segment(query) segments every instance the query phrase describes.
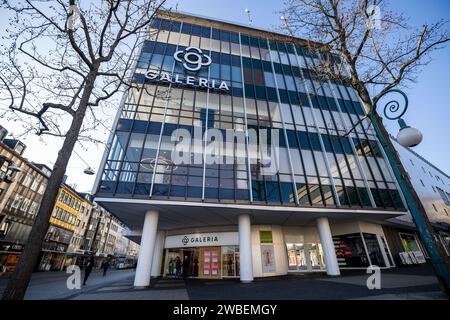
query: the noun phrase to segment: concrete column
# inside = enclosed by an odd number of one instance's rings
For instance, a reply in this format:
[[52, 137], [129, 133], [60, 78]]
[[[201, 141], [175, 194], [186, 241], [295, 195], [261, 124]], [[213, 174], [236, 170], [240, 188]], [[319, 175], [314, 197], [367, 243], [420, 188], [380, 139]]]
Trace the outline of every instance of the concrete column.
[[253, 281], [253, 271], [252, 258], [251, 235], [251, 224], [249, 215], [240, 215], [238, 218], [239, 240], [240, 260], [240, 280], [245, 283]]
[[146, 211], [142, 234], [140, 248], [134, 283], [134, 287], [147, 287], [150, 283], [151, 269], [156, 239], [158, 219], [159, 215], [158, 211], [152, 210]]
[[340, 272], [336, 255], [333, 241], [328, 219], [327, 217], [322, 217], [317, 219], [317, 226], [322, 246], [327, 273], [327, 275], [334, 276], [339, 276]]
[[161, 267], [163, 254], [165, 239], [165, 232], [160, 230], [161, 231], [157, 231], [156, 242], [153, 257], [151, 271], [151, 276], [154, 277], [159, 277], [161, 274]]

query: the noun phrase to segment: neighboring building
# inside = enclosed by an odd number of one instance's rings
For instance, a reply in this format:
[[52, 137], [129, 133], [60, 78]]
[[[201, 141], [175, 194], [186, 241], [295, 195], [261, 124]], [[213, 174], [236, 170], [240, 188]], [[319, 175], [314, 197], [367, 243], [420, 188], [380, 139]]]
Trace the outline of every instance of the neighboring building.
[[108, 255], [113, 255], [119, 251], [119, 249], [121, 250], [120, 254], [127, 254], [123, 250], [123, 248], [119, 248], [120, 243], [122, 235], [122, 231], [124, 227], [117, 218], [111, 215], [107, 215], [105, 218], [106, 222], [106, 227], [104, 232], [102, 236], [102, 246], [101, 253]]
[[[403, 147], [396, 141], [394, 137], [390, 137], [393, 143], [417, 193], [426, 211], [428, 217], [440, 240], [448, 255], [450, 256], [450, 177], [445, 173], [418, 154], [409, 148]], [[388, 242], [395, 257], [399, 252], [420, 251], [428, 258], [428, 254], [419, 238], [416, 227], [410, 214], [404, 216], [387, 220], [388, 225], [384, 227]]]
[[[128, 91], [117, 114], [108, 148], [104, 155], [94, 188], [96, 202], [125, 223], [132, 230], [128, 236], [141, 244], [135, 282], [135, 286], [147, 286], [151, 276], [174, 274], [173, 261], [178, 257], [183, 259], [183, 275], [202, 278], [240, 277], [244, 283], [258, 277], [282, 275], [292, 272], [326, 271], [330, 275], [340, 275], [340, 268], [363, 268], [373, 264], [385, 268], [394, 266], [382, 226], [386, 219], [407, 214], [404, 201], [384, 153], [367, 119], [346, 137], [341, 136], [366, 113], [354, 90], [337, 83], [316, 81], [311, 68], [323, 58], [339, 59], [326, 53], [313, 52], [306, 49], [312, 42], [237, 24], [187, 14], [161, 12], [158, 19], [153, 21], [149, 35], [137, 59], [132, 80], [140, 88]], [[271, 172], [260, 147], [267, 141], [271, 153]], [[219, 148], [216, 157], [226, 161], [212, 163], [211, 145]], [[230, 134], [232, 139], [221, 145], [220, 135]], [[265, 129], [271, 140], [263, 140]], [[278, 159], [273, 149], [277, 144], [279, 153]], [[194, 141], [184, 138], [194, 135]]]
[[63, 182], [60, 188], [50, 219], [50, 226], [44, 239], [41, 256], [39, 260], [38, 271], [53, 271], [62, 270], [67, 251], [68, 248], [75, 230], [80, 222], [79, 216], [84, 199], [71, 187]]
[[92, 202], [91, 195], [83, 193], [77, 193], [83, 200], [81, 203], [81, 205], [74, 232], [69, 244], [65, 261], [64, 265], [66, 267], [73, 264], [79, 265], [81, 266], [84, 262], [85, 257], [90, 255], [93, 253], [85, 248], [85, 236], [89, 227], [89, 224], [93, 210], [94, 205]]
[[123, 232], [126, 228], [119, 220], [110, 214], [104, 209], [92, 202], [92, 195], [84, 193], [78, 193], [84, 200], [81, 205], [80, 213], [78, 217], [77, 225], [74, 232], [68, 248], [67, 255], [64, 263], [65, 267], [74, 264], [82, 266], [87, 256], [94, 256], [96, 259], [96, 266], [99, 267], [104, 259], [109, 258], [112, 263], [117, 256], [136, 256], [139, 249], [139, 246], [124, 236]]
[[[64, 183], [60, 187], [57, 199], [50, 220], [50, 225], [43, 243], [41, 255], [36, 269], [40, 271], [59, 270], [72, 264], [82, 265], [86, 256], [94, 255], [98, 257], [98, 265], [105, 256], [136, 256], [139, 246], [123, 236], [124, 225], [116, 218], [112, 216], [104, 209], [93, 203], [92, 195], [79, 193], [72, 187]], [[38, 211], [51, 171], [46, 165], [30, 162], [23, 156], [26, 146], [20, 141], [13, 139], [5, 139], [8, 133], [6, 129], [0, 126], [0, 274], [4, 272], [12, 272], [18, 260], [30, 233], [33, 221]]]
[[11, 272], [17, 263], [29, 235], [34, 218], [38, 211], [50, 174], [50, 169], [45, 166], [38, 166], [28, 161], [23, 155], [26, 148], [24, 144], [17, 140], [11, 139], [4, 139], [7, 133], [5, 129], [0, 126], [0, 169], [0, 273], [5, 272]]

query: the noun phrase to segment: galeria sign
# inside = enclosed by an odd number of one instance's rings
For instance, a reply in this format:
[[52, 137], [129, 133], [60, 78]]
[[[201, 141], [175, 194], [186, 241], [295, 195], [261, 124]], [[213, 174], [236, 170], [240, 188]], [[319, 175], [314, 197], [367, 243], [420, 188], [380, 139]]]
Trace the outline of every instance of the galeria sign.
[[225, 81], [208, 80], [208, 79], [200, 77], [188, 76], [184, 77], [177, 74], [174, 75], [167, 72], [148, 71], [145, 75], [147, 79], [155, 81], [162, 81], [170, 83], [183, 85], [190, 86], [195, 86], [213, 89], [216, 89], [224, 91], [229, 91], [229, 88]]
[[[146, 78], [153, 81], [163, 81], [176, 84], [191, 86], [195, 86], [225, 91], [229, 91], [229, 88], [225, 81], [209, 80], [205, 78], [186, 75], [188, 76], [181, 76], [177, 74], [174, 75], [167, 72], [149, 71], [145, 75]], [[203, 67], [208, 67], [212, 62], [211, 57], [203, 53], [201, 49], [193, 47], [187, 47], [186, 49], [175, 52], [173, 56], [175, 60], [183, 65], [184, 69], [190, 72], [196, 72]]]

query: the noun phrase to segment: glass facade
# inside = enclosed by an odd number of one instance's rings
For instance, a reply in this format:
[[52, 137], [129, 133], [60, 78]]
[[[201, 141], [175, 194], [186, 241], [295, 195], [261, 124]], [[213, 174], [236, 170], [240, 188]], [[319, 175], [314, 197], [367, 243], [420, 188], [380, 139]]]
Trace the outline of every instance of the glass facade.
[[[136, 63], [133, 80], [137, 87], [126, 94], [96, 195], [128, 198], [140, 198], [268, 205], [366, 208], [374, 207], [401, 210], [405, 208], [381, 148], [367, 119], [361, 122], [350, 135], [343, 137], [344, 133], [364, 116], [365, 112], [354, 91], [340, 83], [319, 81], [312, 70], [325, 56], [295, 44], [230, 31], [187, 23], [156, 19]], [[261, 165], [248, 137], [250, 130], [257, 133], [278, 131], [279, 156], [273, 175], [261, 174]], [[188, 71], [174, 58], [174, 54], [190, 47], [198, 48], [211, 58], [211, 64], [195, 72]], [[209, 146], [202, 138], [210, 133], [211, 128], [225, 136], [227, 130], [234, 133], [233, 142], [220, 148], [219, 156], [228, 159], [225, 163], [210, 164], [206, 159], [210, 153]], [[170, 160], [176, 157], [176, 145], [182, 142], [179, 132], [189, 133], [194, 138], [187, 147], [187, 158], [194, 161], [177, 164]], [[180, 82], [146, 78], [147, 72], [166, 73]], [[186, 86], [190, 75], [207, 79], [208, 86], [197, 85]], [[219, 90], [209, 84], [226, 82], [228, 90]]]

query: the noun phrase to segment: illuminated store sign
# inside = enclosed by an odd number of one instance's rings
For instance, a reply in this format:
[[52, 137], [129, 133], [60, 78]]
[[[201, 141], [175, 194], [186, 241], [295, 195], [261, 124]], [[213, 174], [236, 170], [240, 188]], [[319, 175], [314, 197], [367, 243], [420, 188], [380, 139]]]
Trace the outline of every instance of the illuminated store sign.
[[[176, 84], [222, 90], [223, 91], [229, 91], [229, 87], [225, 81], [209, 80], [205, 78], [192, 76], [184, 76], [177, 74], [171, 74], [167, 72], [162, 72], [150, 70], [145, 75], [146, 78], [153, 81], [162, 81], [174, 84]], [[208, 67], [212, 62], [211, 58], [207, 55], [203, 53], [201, 49], [190, 47], [186, 48], [186, 49], [178, 51], [174, 53], [174, 59], [182, 64], [185, 69], [191, 72], [195, 72], [199, 70], [203, 67]]]

